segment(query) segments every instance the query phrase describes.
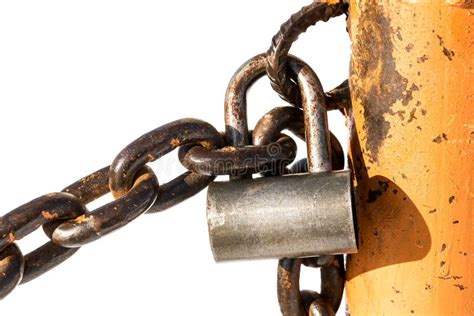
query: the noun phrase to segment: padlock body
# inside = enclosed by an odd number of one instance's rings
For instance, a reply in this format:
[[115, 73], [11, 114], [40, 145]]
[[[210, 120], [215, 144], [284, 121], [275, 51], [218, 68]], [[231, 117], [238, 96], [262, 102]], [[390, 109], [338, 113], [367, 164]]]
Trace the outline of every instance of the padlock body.
[[294, 257], [304, 257], [327, 254], [353, 253], [357, 251], [353, 206], [352, 183], [351, 175], [349, 170], [303, 174], [240, 180], [225, 182], [214, 182], [209, 186], [207, 200], [207, 215], [211, 248], [216, 261]]

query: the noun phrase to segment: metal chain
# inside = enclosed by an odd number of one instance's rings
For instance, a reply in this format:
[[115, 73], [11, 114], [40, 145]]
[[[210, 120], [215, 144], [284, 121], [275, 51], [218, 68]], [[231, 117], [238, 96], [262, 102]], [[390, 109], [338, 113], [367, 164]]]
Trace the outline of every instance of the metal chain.
[[[49, 271], [76, 253], [81, 246], [97, 239], [125, 225], [143, 213], [152, 213], [164, 210], [175, 205], [205, 188], [214, 178], [215, 174], [239, 174], [254, 173], [268, 170], [275, 172], [274, 166], [281, 166], [281, 160], [292, 162], [295, 156], [296, 145], [290, 137], [281, 134], [281, 130], [288, 129], [304, 140], [302, 110], [292, 107], [285, 107], [273, 109], [259, 120], [252, 135], [252, 146], [236, 147], [226, 146], [222, 135], [210, 125], [202, 121], [191, 119], [178, 120], [154, 130], [142, 136], [123, 149], [116, 158], [111, 166], [105, 167], [85, 177], [65, 188], [62, 192], [48, 194], [27, 203], [0, 217], [0, 298], [6, 297], [19, 283], [26, 283]], [[168, 183], [159, 185], [155, 175], [145, 164], [155, 160], [180, 145], [180, 156], [183, 164], [191, 169]], [[15, 243], [41, 226], [51, 240], [39, 248], [24, 256]], [[90, 212], [85, 205], [109, 192], [111, 187], [116, 187], [116, 200]], [[341, 168], [343, 164], [342, 148], [335, 137], [331, 134], [334, 168]], [[224, 169], [220, 169], [218, 161], [224, 162]], [[125, 185], [126, 193], [120, 190], [120, 185]], [[133, 186], [126, 185], [131, 178]], [[276, 152], [271, 148], [279, 148]]]
[[[19, 284], [29, 282], [57, 266], [77, 252], [80, 247], [124, 226], [142, 214], [163, 211], [200, 192], [218, 175], [230, 175], [231, 179], [261, 172], [266, 176], [305, 171], [306, 166], [304, 161], [297, 162], [290, 168], [285, 167], [294, 160], [296, 153], [296, 143], [289, 136], [282, 134], [282, 130], [289, 130], [304, 140], [304, 122], [302, 109], [294, 107], [274, 108], [259, 120], [253, 132], [249, 131], [247, 126], [246, 93], [253, 82], [266, 73], [271, 80], [273, 88], [286, 100], [296, 106], [301, 106], [300, 93], [288, 70], [288, 59], [297, 59], [288, 55], [291, 45], [309, 26], [346, 12], [346, 4], [328, 4], [315, 2], [293, 15], [274, 38], [270, 50], [251, 59], [234, 75], [226, 92], [225, 107], [226, 131], [223, 135], [207, 122], [194, 119], [183, 119], [172, 122], [143, 135], [123, 149], [110, 165], [83, 178], [57, 193], [46, 194], [19, 207], [0, 217], [0, 299], [6, 296]], [[282, 313], [286, 315], [332, 315], [340, 304], [344, 280], [343, 256], [322, 256], [313, 258], [301, 259], [283, 258], [278, 263], [278, 296]], [[159, 158], [177, 148], [180, 162], [189, 170], [167, 183], [159, 184], [157, 177], [147, 164]], [[299, 290], [300, 264], [321, 268], [322, 288], [320, 293]], [[51, 241], [24, 256], [15, 242], [25, 237], [41, 226]], [[346, 81], [326, 95], [328, 110], [348, 108], [348, 86]], [[333, 169], [341, 169], [344, 163], [343, 151], [337, 139], [331, 134], [331, 152]], [[90, 212], [86, 205], [109, 192], [114, 196], [115, 200]]]
[[[341, 2], [334, 4], [314, 1], [311, 5], [306, 6], [291, 16], [289, 20], [282, 24], [278, 33], [273, 37], [271, 46], [267, 52], [267, 63], [266, 68], [267, 74], [271, 81], [272, 87], [280, 96], [284, 100], [295, 106], [301, 107], [301, 96], [296, 83], [288, 67], [288, 58], [291, 45], [297, 40], [299, 35], [303, 33], [311, 26], [320, 21], [326, 22], [331, 18], [341, 15], [347, 12], [348, 4]], [[327, 104], [338, 103], [337, 98], [328, 97], [333, 100]], [[346, 87], [348, 82], [344, 82], [341, 87]], [[333, 107], [329, 105], [328, 109]]]
[[[188, 169], [201, 174], [212, 175], [229, 175], [238, 177], [250, 173], [258, 173], [266, 169], [269, 160], [278, 165], [286, 161], [293, 161], [296, 155], [296, 144], [292, 138], [284, 134], [280, 134], [273, 137], [277, 140], [264, 145], [239, 147], [227, 146], [220, 149], [210, 150], [200, 146], [195, 146], [191, 148], [182, 147], [179, 152], [179, 158], [182, 164]], [[261, 157], [257, 160], [251, 157]]]
[[[171, 207], [201, 191], [214, 179], [214, 175], [202, 174], [191, 171], [186, 172], [166, 184], [160, 185], [154, 173], [146, 164], [183, 145], [190, 145], [183, 153], [185, 161], [198, 162], [202, 159], [210, 166], [213, 160], [220, 161], [235, 161], [230, 166], [227, 162], [225, 171], [230, 174], [256, 172], [265, 166], [276, 165], [284, 158], [291, 162], [295, 157], [296, 145], [292, 139], [287, 136], [279, 138], [276, 143], [282, 150], [276, 153], [271, 152], [271, 146], [254, 146], [235, 151], [225, 146], [223, 136], [208, 123], [194, 119], [181, 119], [165, 125], [142, 136], [121, 151], [110, 166], [101, 169], [81, 179], [58, 193], [47, 194], [29, 202], [0, 217], [0, 299], [9, 294], [18, 284], [28, 282], [52, 269], [73, 255], [80, 247], [124, 226], [143, 213], [155, 213]], [[15, 242], [28, 235], [41, 226], [51, 241], [30, 253], [24, 256]], [[110, 191], [115, 195], [115, 200], [93, 211], [89, 211], [86, 205]], [[191, 165], [197, 171], [202, 171], [201, 165]], [[198, 157], [192, 157], [195, 151]], [[197, 151], [198, 147], [205, 151]]]

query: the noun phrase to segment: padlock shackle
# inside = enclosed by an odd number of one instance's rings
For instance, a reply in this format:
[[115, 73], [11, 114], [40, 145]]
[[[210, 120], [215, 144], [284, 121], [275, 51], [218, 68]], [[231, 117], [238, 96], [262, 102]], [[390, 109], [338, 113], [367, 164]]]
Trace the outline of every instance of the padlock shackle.
[[[294, 74], [301, 92], [304, 115], [308, 160], [308, 172], [313, 173], [327, 171], [331, 171], [330, 138], [327, 120], [327, 110], [325, 94], [319, 79], [310, 66], [295, 56], [289, 55], [289, 65]], [[259, 54], [245, 62], [235, 73], [232, 77], [227, 87], [224, 106], [225, 116], [225, 131], [226, 143], [233, 146], [241, 146], [248, 145], [250, 141], [248, 129], [246, 94], [255, 81], [265, 75], [267, 63], [266, 54]]]
[[297, 58], [292, 56], [289, 60], [290, 69], [294, 72], [296, 78], [301, 92], [304, 114], [306, 145], [307, 143], [308, 173], [314, 173], [328, 171], [332, 170], [331, 164], [330, 145], [330, 140], [328, 126], [326, 100], [324, 91], [319, 79], [315, 73], [308, 64]]

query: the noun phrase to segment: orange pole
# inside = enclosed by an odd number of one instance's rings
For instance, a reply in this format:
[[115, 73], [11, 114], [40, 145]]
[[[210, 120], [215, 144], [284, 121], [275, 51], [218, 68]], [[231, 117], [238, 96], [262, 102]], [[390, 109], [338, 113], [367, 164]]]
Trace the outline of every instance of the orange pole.
[[471, 0], [420, 1], [350, 0], [349, 32], [353, 43], [350, 80], [353, 118], [351, 149], [351, 161], [355, 171], [359, 234], [359, 253], [348, 257], [347, 270], [347, 298], [351, 315], [474, 315], [473, 254], [474, 162], [474, 6]]

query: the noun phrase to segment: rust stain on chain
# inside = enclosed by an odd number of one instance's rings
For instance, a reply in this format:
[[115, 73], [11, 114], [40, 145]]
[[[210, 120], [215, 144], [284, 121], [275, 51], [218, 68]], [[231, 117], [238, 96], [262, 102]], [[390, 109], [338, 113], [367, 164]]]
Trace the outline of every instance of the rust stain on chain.
[[180, 142], [178, 138], [172, 138], [170, 142], [170, 145], [174, 148], [178, 147], [180, 144]]
[[49, 220], [53, 220], [57, 218], [58, 218], [58, 214], [56, 213], [52, 213], [48, 211], [42, 211], [41, 214], [45, 219]]
[[281, 281], [284, 288], [289, 289], [291, 288], [293, 283], [291, 281], [290, 275], [287, 273], [283, 274], [282, 275]]
[[214, 144], [213, 146], [213, 143], [207, 140], [202, 140], [204, 141], [200, 141], [199, 144], [203, 147], [207, 149], [213, 148]]
[[232, 146], [228, 146], [224, 147], [220, 150], [223, 152], [232, 152], [236, 151], [236, 148]]
[[0, 271], [1, 271], [3, 267], [8, 266], [11, 262], [13, 258], [11, 257], [7, 257], [1, 260], [0, 261]]
[[73, 220], [78, 224], [80, 224], [84, 222], [87, 222], [93, 219], [93, 217], [92, 216], [88, 217], [85, 216], [87, 215], [82, 215]]

